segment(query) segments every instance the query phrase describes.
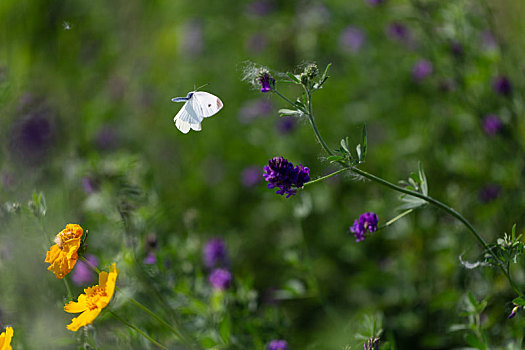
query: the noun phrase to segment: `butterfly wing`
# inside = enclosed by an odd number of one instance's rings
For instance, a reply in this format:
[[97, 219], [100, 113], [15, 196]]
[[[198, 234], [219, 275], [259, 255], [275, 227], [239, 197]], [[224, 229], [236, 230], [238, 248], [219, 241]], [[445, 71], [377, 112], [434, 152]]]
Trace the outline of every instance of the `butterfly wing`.
[[192, 96], [190, 101], [197, 116], [204, 118], [210, 117], [214, 115], [222, 109], [223, 105], [222, 101], [218, 97], [206, 92], [200, 91], [196, 91]]
[[200, 124], [203, 118], [197, 114], [193, 107], [194, 103], [193, 102], [193, 97], [188, 100], [174, 118], [175, 125], [180, 131], [186, 134], [191, 129], [198, 131], [202, 130]]

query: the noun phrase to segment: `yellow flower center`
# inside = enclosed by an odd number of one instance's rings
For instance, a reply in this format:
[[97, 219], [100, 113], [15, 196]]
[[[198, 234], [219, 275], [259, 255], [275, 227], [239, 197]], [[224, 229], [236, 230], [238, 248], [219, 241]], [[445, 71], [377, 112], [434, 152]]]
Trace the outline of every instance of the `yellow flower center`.
[[92, 310], [99, 308], [101, 308], [100, 302], [103, 297], [107, 297], [106, 290], [97, 285], [97, 286], [92, 287], [86, 295], [86, 302], [89, 309]]

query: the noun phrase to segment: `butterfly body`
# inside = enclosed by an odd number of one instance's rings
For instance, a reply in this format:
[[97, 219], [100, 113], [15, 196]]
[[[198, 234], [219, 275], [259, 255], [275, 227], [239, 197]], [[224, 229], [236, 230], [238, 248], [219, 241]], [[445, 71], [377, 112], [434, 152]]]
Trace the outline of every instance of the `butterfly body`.
[[217, 97], [209, 93], [202, 91], [194, 91], [188, 93], [186, 97], [180, 97], [172, 98], [172, 102], [185, 102], [184, 105], [174, 118], [175, 126], [182, 132], [186, 134], [190, 130], [201, 131], [201, 123], [203, 119], [214, 115], [222, 109], [223, 105], [222, 101]]

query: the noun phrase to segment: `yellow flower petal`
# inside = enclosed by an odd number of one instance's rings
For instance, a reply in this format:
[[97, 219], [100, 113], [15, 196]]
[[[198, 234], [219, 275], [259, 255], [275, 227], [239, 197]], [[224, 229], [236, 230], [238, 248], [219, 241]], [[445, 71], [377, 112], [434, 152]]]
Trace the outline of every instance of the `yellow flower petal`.
[[112, 297], [114, 293], [116, 282], [116, 280], [118, 276], [118, 270], [116, 267], [116, 263], [113, 263], [111, 267], [106, 285], [106, 293], [109, 299], [108, 302]]
[[85, 294], [81, 294], [78, 299], [78, 302], [75, 302], [71, 301], [67, 304], [64, 307], [64, 311], [68, 312], [69, 313], [79, 313], [84, 311], [88, 309], [87, 298]]
[[10, 344], [13, 336], [13, 328], [11, 327], [6, 327], [6, 331], [0, 334], [0, 350], [12, 350], [12, 348]]
[[92, 310], [87, 310], [82, 313], [77, 317], [72, 319], [72, 321], [69, 325], [65, 326], [68, 327], [66, 328], [72, 331], [76, 331], [81, 327], [91, 324], [101, 311], [101, 309], [97, 308], [96, 308]]
[[54, 239], [57, 244], [53, 245], [47, 253], [46, 256], [45, 262], [51, 264], [47, 269], [50, 270], [60, 279], [64, 278], [74, 267], [78, 259], [78, 254], [77, 252], [81, 244], [81, 238], [83, 231], [79, 225], [75, 224], [68, 224], [65, 229], [60, 232]]

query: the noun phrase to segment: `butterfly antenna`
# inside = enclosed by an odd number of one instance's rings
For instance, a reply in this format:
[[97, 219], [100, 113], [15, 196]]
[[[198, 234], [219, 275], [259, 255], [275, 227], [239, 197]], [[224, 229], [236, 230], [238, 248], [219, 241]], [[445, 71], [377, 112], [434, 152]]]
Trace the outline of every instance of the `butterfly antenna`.
[[209, 85], [211, 84], [209, 83], [207, 83], [201, 86], [194, 91], [196, 91], [200, 90], [200, 89]]

